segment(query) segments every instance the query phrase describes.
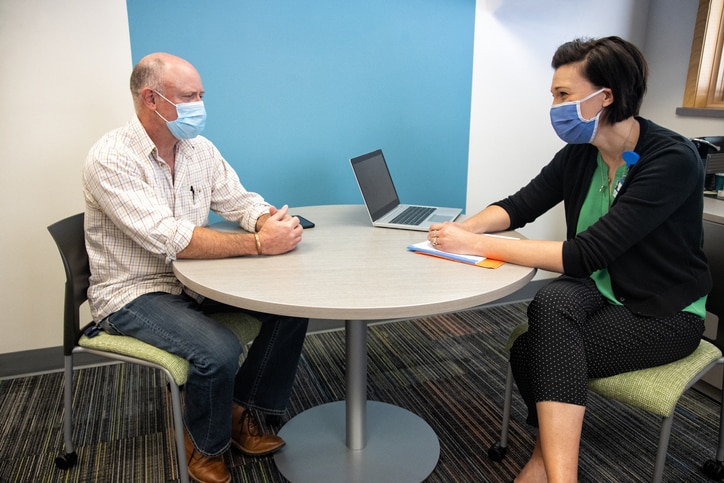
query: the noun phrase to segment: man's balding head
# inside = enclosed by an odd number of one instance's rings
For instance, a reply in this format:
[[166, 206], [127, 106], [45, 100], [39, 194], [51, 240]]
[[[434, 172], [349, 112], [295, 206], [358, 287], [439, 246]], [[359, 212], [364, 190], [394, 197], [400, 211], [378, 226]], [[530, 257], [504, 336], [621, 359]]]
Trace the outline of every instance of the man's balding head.
[[186, 76], [190, 75], [198, 77], [198, 73], [194, 67], [186, 60], [168, 53], [159, 52], [150, 54], [142, 58], [133, 69], [130, 79], [130, 88], [137, 112], [143, 103], [141, 96], [144, 88], [148, 88], [163, 93], [168, 87], [173, 85], [177, 79], [182, 79]]

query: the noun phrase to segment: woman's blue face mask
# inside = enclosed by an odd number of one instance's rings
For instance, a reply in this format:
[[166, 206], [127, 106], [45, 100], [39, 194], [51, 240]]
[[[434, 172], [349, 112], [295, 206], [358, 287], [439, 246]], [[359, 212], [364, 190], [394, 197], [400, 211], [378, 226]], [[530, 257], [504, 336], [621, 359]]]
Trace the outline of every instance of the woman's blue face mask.
[[206, 113], [203, 101], [175, 104], [157, 91], [153, 91], [162, 98], [176, 107], [177, 117], [174, 121], [167, 121], [158, 111], [154, 111], [166, 122], [171, 134], [178, 139], [190, 139], [200, 134], [204, 130], [206, 119]]
[[604, 91], [603, 88], [580, 100], [551, 105], [550, 116], [552, 125], [558, 136], [565, 142], [571, 144], [581, 144], [590, 143], [594, 138], [596, 134], [602, 109], [591, 119], [584, 119], [581, 113], [581, 104]]

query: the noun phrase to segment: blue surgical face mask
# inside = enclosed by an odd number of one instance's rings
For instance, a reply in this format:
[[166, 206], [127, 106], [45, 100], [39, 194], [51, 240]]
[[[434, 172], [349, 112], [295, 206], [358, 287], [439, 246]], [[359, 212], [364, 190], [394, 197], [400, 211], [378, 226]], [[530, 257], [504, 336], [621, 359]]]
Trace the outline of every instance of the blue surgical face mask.
[[178, 139], [190, 139], [195, 137], [202, 132], [205, 126], [206, 118], [206, 113], [203, 101], [175, 104], [157, 91], [153, 91], [162, 98], [176, 107], [177, 117], [174, 121], [167, 121], [158, 111], [154, 111], [166, 122], [171, 134]]
[[562, 103], [551, 106], [550, 115], [552, 125], [558, 136], [567, 143], [572, 144], [583, 144], [592, 142], [597, 132], [601, 110], [591, 119], [584, 119], [581, 113], [581, 104], [604, 91], [604, 89], [601, 89], [580, 100]]

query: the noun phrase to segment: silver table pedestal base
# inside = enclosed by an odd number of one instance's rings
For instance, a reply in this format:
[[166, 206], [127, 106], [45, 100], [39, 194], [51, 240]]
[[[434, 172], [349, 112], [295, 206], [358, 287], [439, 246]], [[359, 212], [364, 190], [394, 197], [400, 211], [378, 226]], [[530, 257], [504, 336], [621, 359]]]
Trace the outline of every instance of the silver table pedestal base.
[[278, 433], [287, 443], [274, 457], [276, 465], [282, 474], [293, 483], [346, 482], [421, 482], [434, 470], [439, 458], [439, 441], [431, 427], [416, 415], [400, 407], [375, 401], [367, 401], [366, 446], [359, 450], [349, 449], [345, 443], [345, 401], [340, 401], [314, 407], [299, 414], [286, 423]]

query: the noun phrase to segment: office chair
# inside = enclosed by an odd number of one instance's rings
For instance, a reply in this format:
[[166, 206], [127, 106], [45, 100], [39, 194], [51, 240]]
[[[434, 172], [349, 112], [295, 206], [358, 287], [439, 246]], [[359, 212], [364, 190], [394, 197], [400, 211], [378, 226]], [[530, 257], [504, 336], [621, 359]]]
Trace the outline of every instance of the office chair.
[[[185, 359], [152, 346], [132, 337], [112, 335], [102, 332], [96, 336], [88, 338], [82, 331], [86, 328], [80, 326], [80, 307], [87, 299], [90, 272], [84, 237], [84, 214], [80, 213], [50, 225], [48, 229], [60, 252], [66, 275], [63, 322], [64, 380], [64, 414], [63, 418], [64, 450], [55, 460], [57, 468], [68, 469], [78, 461], [72, 439], [73, 429], [72, 400], [73, 378], [73, 355], [82, 352], [98, 355], [110, 359], [150, 367], [161, 371], [165, 374], [171, 394], [173, 419], [180, 481], [185, 483], [189, 481], [185, 455], [184, 428], [182, 418], [180, 388], [187, 380], [189, 364]], [[233, 331], [244, 347], [255, 338], [259, 331], [260, 322], [249, 315], [234, 313], [222, 313], [211, 315]]]
[[[687, 357], [665, 365], [589, 380], [589, 389], [603, 396], [663, 417], [659, 435], [658, 448], [652, 480], [655, 483], [661, 482], [668, 449], [669, 440], [676, 406], [683, 393], [691, 387], [714, 366], [724, 362], [721, 351], [714, 345], [702, 339], [697, 349]], [[507, 440], [514, 380], [510, 364], [508, 364], [500, 440], [492, 445], [488, 451], [489, 458], [494, 461], [502, 461], [507, 451]], [[702, 470], [709, 478], [721, 480], [724, 476], [724, 403], [721, 405], [719, 439], [716, 460], [707, 460], [704, 464]], [[528, 330], [528, 323], [518, 326], [513, 330], [504, 348], [509, 352], [516, 339]]]

